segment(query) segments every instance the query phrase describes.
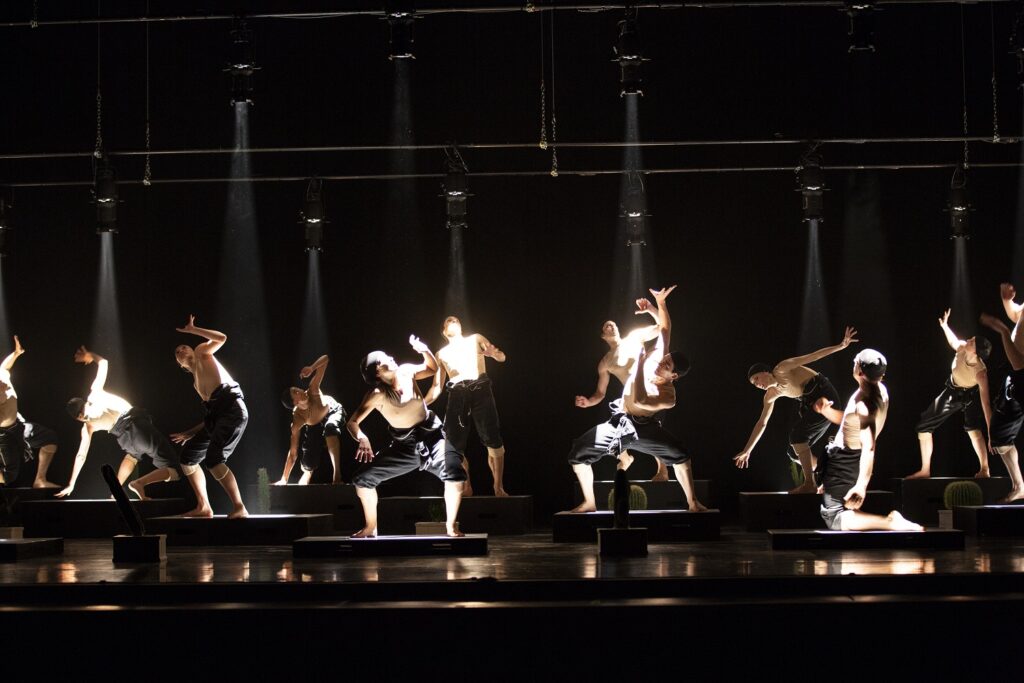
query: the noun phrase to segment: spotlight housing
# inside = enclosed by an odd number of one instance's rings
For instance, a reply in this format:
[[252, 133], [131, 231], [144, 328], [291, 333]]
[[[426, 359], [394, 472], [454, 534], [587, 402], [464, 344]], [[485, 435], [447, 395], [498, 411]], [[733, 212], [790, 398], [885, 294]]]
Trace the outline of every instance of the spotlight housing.
[[97, 233], [117, 233], [117, 218], [118, 192], [116, 181], [116, 173], [108, 158], [104, 154], [96, 163], [94, 178], [93, 198], [96, 208]]
[[966, 169], [962, 165], [958, 165], [951, 180], [945, 211], [949, 213], [951, 234], [950, 239], [967, 239], [971, 238], [970, 213], [973, 209], [967, 187]]
[[646, 246], [646, 219], [649, 215], [646, 210], [646, 200], [645, 191], [642, 180], [638, 174], [631, 174], [625, 198], [621, 206], [620, 218], [625, 221], [626, 246]]
[[10, 243], [10, 238], [12, 227], [9, 216], [11, 207], [11, 202], [6, 192], [0, 191], [0, 259], [7, 256]]
[[409, 0], [390, 0], [385, 7], [385, 15], [389, 28], [389, 60], [404, 59], [415, 59], [413, 48], [414, 44], [414, 22], [417, 17], [415, 11], [414, 3]]
[[468, 186], [466, 175], [468, 168], [456, 146], [446, 150], [447, 157], [445, 166], [446, 172], [445, 179], [442, 184], [442, 195], [445, 199], [446, 205], [446, 224], [449, 229], [468, 227], [467, 216], [467, 200], [471, 195], [468, 191]]
[[800, 165], [796, 170], [797, 178], [797, 190], [802, 196], [803, 222], [823, 221], [823, 211], [824, 207], [823, 194], [826, 190], [824, 174], [819, 156], [812, 150], [805, 154]]
[[259, 68], [256, 64], [253, 34], [243, 17], [235, 17], [230, 34], [229, 59], [226, 68], [222, 70], [229, 75], [232, 105], [243, 104], [252, 105], [253, 81], [253, 75]]
[[849, 40], [848, 52], [868, 51], [875, 52], [874, 37], [874, 14], [877, 10], [873, 2], [850, 0], [844, 0], [844, 10], [849, 20], [848, 36]]
[[300, 222], [304, 227], [305, 251], [323, 253], [324, 228], [327, 223], [323, 190], [323, 180], [318, 178], [311, 178], [308, 182], [303, 201], [303, 207], [300, 213]]
[[635, 8], [627, 7], [625, 17], [618, 22], [619, 35], [614, 50], [616, 56], [613, 61], [618, 62], [620, 69], [620, 97], [638, 95], [643, 96], [641, 67], [643, 62], [650, 61], [642, 56], [637, 24], [637, 12]]

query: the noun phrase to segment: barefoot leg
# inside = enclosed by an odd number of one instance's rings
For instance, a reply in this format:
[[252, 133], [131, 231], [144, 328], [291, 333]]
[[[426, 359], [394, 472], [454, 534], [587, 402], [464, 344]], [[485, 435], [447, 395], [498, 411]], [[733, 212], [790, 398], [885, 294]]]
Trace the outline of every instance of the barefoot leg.
[[1014, 445], [1007, 446], [997, 446], [996, 451], [1000, 456], [1006, 468], [1011, 479], [1012, 488], [1008, 495], [998, 501], [1000, 503], [1009, 503], [1024, 498], [1024, 483], [1019, 465], [1018, 452]]
[[232, 510], [228, 515], [228, 519], [235, 519], [248, 517], [248, 513], [241, 498], [240, 491], [234, 474], [226, 464], [222, 462], [209, 468], [210, 474], [217, 480], [228, 495], [232, 504]]
[[988, 460], [988, 451], [985, 436], [981, 430], [972, 430], [967, 433], [971, 440], [975, 452], [979, 461], [979, 469], [974, 478], [986, 478], [990, 477], [990, 470]]
[[464, 486], [462, 497], [471, 497], [473, 494], [473, 488], [471, 483], [469, 461], [464, 455], [462, 458], [462, 464], [467, 476]]
[[816, 492], [813, 471], [815, 464], [815, 460], [809, 443], [791, 444], [791, 447], [796, 454], [800, 463], [804, 478], [804, 482], [801, 485], [790, 490], [789, 493], [794, 494], [808, 493], [812, 494]]
[[356, 492], [362, 506], [364, 517], [364, 528], [356, 533], [352, 534], [352, 538], [375, 537], [377, 534], [377, 510], [378, 496], [375, 489], [365, 488], [357, 486]]
[[46, 477], [50, 465], [57, 450], [56, 444], [48, 444], [41, 447], [38, 454], [38, 465], [36, 475], [33, 484], [33, 488], [59, 488], [58, 485], [48, 481]]
[[596, 511], [596, 503], [594, 491], [594, 477], [591, 465], [584, 463], [573, 464], [573, 470], [577, 477], [584, 499], [582, 503], [569, 511], [575, 513], [580, 513]]
[[171, 481], [177, 479], [177, 472], [171, 468], [159, 468], [129, 483], [128, 488], [136, 494], [140, 500], [147, 500], [148, 498], [145, 494], [145, 488], [148, 484], [158, 482]]
[[313, 472], [304, 470], [298, 481], [298, 485], [308, 485], [311, 480]]
[[907, 520], [898, 512], [894, 510], [886, 516], [876, 515], [862, 512], [858, 510], [847, 510], [840, 515], [842, 529], [855, 531], [870, 530], [917, 531], [923, 531], [923, 527]]
[[931, 432], [919, 432], [918, 435], [921, 460], [921, 469], [907, 476], [906, 479], [927, 478], [931, 477], [930, 466], [933, 450], [933, 438]]
[[333, 469], [332, 483], [337, 484], [342, 483], [340, 467], [340, 451], [341, 447], [339, 437], [331, 435], [325, 438]]
[[183, 464], [182, 469], [194, 492], [197, 500], [197, 506], [191, 511], [184, 514], [185, 517], [213, 517], [213, 512], [208, 498], [205, 474], [198, 465], [193, 465]]
[[508, 495], [503, 486], [503, 480], [505, 448], [502, 446], [498, 448], [488, 448], [488, 461], [489, 467], [492, 473], [493, 481], [494, 495], [500, 497], [504, 497]]
[[674, 472], [683, 490], [688, 506], [688, 510], [695, 512], [708, 510], [696, 497], [693, 484], [692, 467], [691, 462], [688, 460], [685, 462], [673, 465]]
[[456, 521], [461, 500], [464, 482], [456, 482], [446, 481], [444, 485], [444, 495], [446, 510], [446, 527], [448, 536], [460, 537], [465, 535], [456, 526]]

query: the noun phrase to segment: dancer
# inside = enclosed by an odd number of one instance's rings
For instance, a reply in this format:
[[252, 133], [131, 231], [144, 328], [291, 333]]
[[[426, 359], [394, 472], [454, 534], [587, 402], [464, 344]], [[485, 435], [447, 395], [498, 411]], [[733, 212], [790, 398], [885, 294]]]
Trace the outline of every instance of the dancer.
[[16, 360], [25, 352], [16, 334], [14, 339], [14, 350], [0, 363], [0, 486], [12, 486], [16, 483], [22, 462], [31, 459], [33, 451], [38, 450], [38, 465], [32, 488], [60, 488], [57, 484], [48, 481], [46, 477], [50, 465], [57, 450], [56, 435], [51, 429], [37, 423], [25, 421], [18, 411], [18, 397], [11, 380], [11, 370]]
[[300, 444], [302, 449], [301, 466], [303, 473], [298, 482], [299, 486], [309, 484], [314, 470], [321, 461], [324, 448], [328, 449], [333, 469], [332, 483], [341, 483], [339, 462], [341, 425], [345, 422], [345, 412], [341, 404], [332, 397], [321, 392], [320, 388], [329, 359], [327, 355], [323, 355], [311, 365], [301, 369], [300, 378], [312, 377], [306, 390], [294, 386], [286, 389], [282, 397], [283, 405], [292, 411], [290, 444], [282, 475], [275, 485], [286, 485], [296, 461]]
[[[428, 405], [438, 397], [443, 386], [447, 388], [449, 396], [444, 421], [444, 425], [447, 447], [457, 452], [467, 473], [463, 497], [472, 495], [468, 461], [465, 456], [469, 434], [471, 418], [480, 439], [488, 450], [488, 463], [493, 479], [494, 496], [508, 496], [503, 486], [503, 479], [505, 451], [490, 380], [486, 372], [486, 357], [503, 364], [506, 359], [505, 353], [491, 343], [486, 337], [479, 333], [463, 336], [461, 321], [455, 315], [444, 319], [441, 332], [449, 343], [437, 352], [438, 367], [437, 376], [427, 396]], [[450, 380], [445, 384], [446, 374]]]
[[[588, 408], [596, 405], [603, 401], [609, 385], [610, 377], [615, 377], [624, 385], [631, 373], [633, 365], [643, 344], [657, 338], [661, 332], [658, 323], [632, 330], [623, 338], [616, 323], [610, 320], [603, 323], [601, 337], [610, 348], [597, 365], [598, 381], [594, 392], [588, 397], [579, 395], [575, 397], [575, 406], [579, 408]], [[636, 315], [651, 314], [657, 321], [657, 310], [649, 306], [647, 298], [639, 298], [637, 302]], [[651, 481], [668, 481], [668, 472], [665, 464], [656, 458], [657, 469]]]
[[1024, 339], [1020, 334], [1023, 305], [1015, 302], [1016, 291], [1011, 284], [1003, 283], [1000, 287], [1000, 293], [1006, 316], [1015, 323], [1012, 331], [1000, 320], [988, 314], [981, 315], [981, 322], [999, 334], [1011, 368], [1002, 389], [993, 399], [993, 408], [989, 433], [989, 449], [1000, 456], [1011, 478], [1011, 492], [997, 502], [1006, 503], [1024, 499], [1024, 485], [1015, 441], [1024, 422], [1024, 408], [1021, 403], [1024, 398]]
[[990, 355], [991, 343], [984, 337], [973, 337], [965, 341], [957, 337], [948, 324], [950, 308], [937, 320], [949, 345], [955, 353], [951, 371], [943, 390], [921, 415], [917, 427], [921, 459], [921, 468], [906, 478], [927, 478], [931, 476], [931, 460], [933, 449], [932, 432], [954, 414], [963, 410], [964, 416], [964, 427], [972, 443], [980, 465], [976, 478], [989, 478], [988, 450], [985, 437], [981, 430], [983, 420], [990, 434], [992, 420], [987, 370], [984, 361]]
[[812, 408], [840, 428], [819, 464], [819, 469], [823, 490], [822, 518], [830, 530], [877, 530], [922, 531], [922, 526], [907, 520], [895, 509], [886, 516], [875, 515], [860, 511], [867, 494], [867, 488], [872, 474], [878, 438], [884, 426], [889, 406], [889, 396], [883, 380], [887, 367], [885, 356], [873, 349], [864, 349], [854, 358], [853, 375], [859, 387], [850, 398], [844, 411], [838, 411], [827, 397], [819, 397]]
[[835, 403], [840, 399], [829, 379], [825, 375], [805, 366], [844, 349], [857, 340], [855, 328], [847, 326], [841, 343], [808, 354], [783, 360], [772, 368], [762, 363], [755, 364], [748, 369], [748, 382], [765, 392], [762, 411], [742, 451], [732, 458], [738, 468], [747, 468], [753, 450], [763, 434], [772, 415], [776, 401], [780, 398], [791, 398], [799, 401], [797, 412], [798, 420], [791, 430], [789, 436], [790, 446], [795, 453], [803, 471], [804, 482], [788, 493], [816, 493], [817, 489], [814, 484], [813, 471], [817, 461], [811, 449], [827, 434], [830, 423], [814, 411], [813, 406], [818, 399], [824, 397]]
[[[665, 301], [676, 286], [658, 290], [651, 290], [657, 305], [656, 317], [660, 331], [653, 352], [647, 353], [644, 345], [640, 344], [629, 375], [624, 384], [622, 398], [609, 404], [614, 414], [609, 420], [593, 428], [574, 441], [569, 458], [585, 500], [570, 512], [581, 513], [596, 511], [592, 464], [604, 457], [617, 457], [619, 470], [627, 470], [634, 460], [633, 453], [645, 453], [673, 467], [686, 498], [689, 511], [707, 510], [695, 495], [690, 458], [677, 439], [661, 425], [660, 413], [675, 406], [676, 398], [674, 383], [689, 371], [689, 362], [681, 352], [666, 353], [671, 337], [671, 322]], [[638, 307], [645, 311], [649, 304], [638, 303]]]
[[[360, 362], [363, 379], [373, 387], [347, 422], [347, 429], [358, 444], [356, 460], [364, 464], [352, 479], [363, 508], [365, 526], [352, 537], [372, 537], [377, 535], [377, 487], [380, 483], [417, 469], [428, 471], [443, 481], [446, 510], [446, 527], [448, 536], [464, 536], [455, 525], [466, 477], [461, 457], [455, 449], [446, 448], [441, 420], [427, 407], [416, 380], [435, 377], [438, 362], [427, 346], [411, 334], [408, 343], [424, 358], [420, 364], [407, 363], [399, 365], [395, 359], [382, 351], [373, 351]], [[377, 410], [388, 424], [392, 442], [375, 454], [369, 439], [361, 430], [360, 424], [373, 410]]]
[[128, 487], [142, 500], [146, 500], [145, 487], [154, 482], [175, 481], [180, 478], [177, 470], [178, 458], [166, 437], [155, 428], [148, 412], [141, 408], [134, 407], [124, 398], [106, 391], [104, 387], [109, 368], [108, 360], [81, 345], [74, 355], [75, 362], [85, 365], [96, 363], [97, 371], [87, 398], [71, 398], [66, 407], [71, 417], [83, 423], [79, 448], [75, 458], [69, 485], [56, 494], [58, 498], [68, 496], [73, 491], [80, 473], [86, 461], [93, 434], [99, 431], [109, 431], [125, 454], [117, 473], [117, 480], [123, 485], [144, 455], [150, 457], [155, 470], [129, 483]]
[[208, 496], [205, 476], [200, 467], [203, 462], [215, 480], [219, 482], [231, 500], [233, 506], [228, 518], [245, 518], [248, 513], [243, 503], [236, 478], [225, 462], [242, 438], [248, 419], [248, 413], [240, 387], [214, 355], [226, 342], [227, 338], [223, 332], [195, 327], [195, 315], [190, 315], [187, 324], [176, 331], [202, 337], [207, 340], [194, 348], [180, 344], [175, 350], [175, 358], [179, 365], [194, 377], [194, 386], [204, 405], [205, 415], [203, 422], [184, 432], [172, 434], [171, 438], [175, 443], [186, 444], [181, 457], [181, 467], [196, 495], [198, 505], [185, 517], [213, 517], [213, 512]]

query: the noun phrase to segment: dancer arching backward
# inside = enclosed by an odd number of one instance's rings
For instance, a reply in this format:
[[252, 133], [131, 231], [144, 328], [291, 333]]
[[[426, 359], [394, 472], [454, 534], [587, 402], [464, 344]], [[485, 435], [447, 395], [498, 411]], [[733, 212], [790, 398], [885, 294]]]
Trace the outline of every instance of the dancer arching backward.
[[813, 407], [818, 398], [826, 398], [834, 403], [839, 401], [838, 394], [830, 381], [826, 376], [811, 369], [807, 365], [844, 349], [856, 340], [856, 329], [848, 326], [840, 343], [808, 354], [783, 360], [772, 369], [762, 363], [754, 364], [748, 371], [748, 381], [765, 392], [762, 411], [742, 451], [733, 458], [737, 468], [747, 468], [752, 452], [765, 430], [777, 400], [784, 397], [798, 400], [798, 420], [791, 430], [789, 437], [790, 446], [796, 454], [803, 471], [804, 482], [789, 493], [816, 493], [812, 472], [817, 462], [811, 448], [825, 436], [830, 426], [830, 422], [814, 411]]
[[[371, 537], [377, 534], [377, 487], [380, 483], [417, 469], [428, 471], [444, 482], [447, 532], [449, 536], [462, 536], [455, 526], [466, 475], [461, 458], [455, 449], [446, 449], [441, 420], [428, 409], [416, 380], [434, 377], [438, 362], [427, 346], [412, 334], [408, 340], [413, 349], [422, 355], [423, 361], [418, 364], [407, 363], [399, 365], [392, 357], [381, 351], [373, 351], [362, 360], [361, 371], [364, 380], [373, 387], [347, 422], [348, 431], [358, 443], [356, 460], [365, 463], [352, 479], [363, 508], [365, 527], [352, 537]], [[390, 444], [375, 454], [368, 438], [360, 428], [360, 424], [373, 410], [377, 410], [388, 423], [392, 440]]]
[[204, 421], [186, 431], [170, 435], [173, 441], [185, 445], [181, 457], [181, 467], [196, 495], [197, 507], [184, 515], [188, 517], [213, 517], [213, 512], [207, 492], [206, 478], [199, 465], [204, 462], [211, 475], [227, 492], [233, 506], [228, 518], [248, 517], [248, 513], [242, 501], [236, 478], [225, 462], [241, 440], [248, 421], [248, 412], [240, 386], [213, 355], [226, 343], [227, 337], [223, 332], [196, 327], [194, 315], [190, 315], [187, 324], [182, 328], [175, 328], [178, 332], [199, 336], [207, 340], [194, 348], [180, 344], [175, 350], [176, 361], [185, 370], [193, 375], [194, 387], [203, 402], [205, 412]]
[[1011, 368], [1002, 389], [993, 399], [993, 407], [989, 435], [989, 445], [991, 450], [999, 454], [1011, 478], [1012, 488], [1008, 495], [998, 502], [1005, 503], [1024, 499], [1024, 486], [1015, 441], [1024, 422], [1024, 346], [1024, 336], [1020, 333], [1023, 305], [1013, 301], [1017, 293], [1012, 285], [1005, 283], [999, 288], [1006, 316], [1015, 323], [1012, 331], [1000, 320], [988, 314], [981, 315], [981, 322], [999, 334]]
[[991, 412], [987, 371], [984, 361], [990, 355], [991, 343], [984, 337], [973, 337], [965, 341], [957, 337], [948, 325], [950, 311], [948, 308], [938, 321], [949, 345], [955, 353], [951, 371], [943, 390], [922, 413], [917, 428], [921, 458], [921, 469], [906, 478], [926, 478], [931, 476], [931, 460], [933, 449], [932, 432], [950, 417], [960, 411], [964, 411], [964, 425], [979, 460], [979, 469], [975, 477], [989, 477], [988, 450], [985, 437], [981, 430], [983, 418], [985, 427], [991, 429]]
[[57, 448], [56, 441], [56, 434], [50, 429], [37, 423], [26, 422], [18, 411], [18, 397], [13, 385], [10, 372], [15, 362], [24, 352], [18, 337], [14, 336], [14, 350], [0, 363], [0, 486], [15, 486], [22, 462], [31, 459], [33, 450], [38, 450], [39, 461], [32, 488], [59, 488], [57, 484], [49, 482], [46, 477], [47, 472]]
[[893, 510], [885, 517], [859, 511], [865, 499], [872, 472], [878, 438], [884, 426], [889, 406], [888, 391], [882, 382], [886, 369], [886, 361], [882, 354], [872, 349], [864, 349], [854, 359], [853, 376], [859, 385], [842, 412], [834, 408], [831, 401], [824, 397], [818, 399], [812, 408], [841, 427], [821, 460], [819, 470], [823, 491], [822, 517], [830, 530], [894, 530], [917, 531], [924, 530], [921, 526], [907, 520], [897, 511]]
[[569, 461], [578, 479], [585, 500], [571, 512], [591, 512], [596, 510], [592, 464], [603, 457], [618, 457], [618, 469], [626, 469], [633, 463], [633, 453], [645, 453], [673, 467], [685, 494], [689, 511], [700, 511], [706, 509], [695, 496], [690, 458], [678, 440], [663, 427], [659, 416], [662, 411], [672, 408], [676, 402], [675, 381], [687, 373], [690, 363], [681, 352], [666, 353], [671, 337], [671, 321], [667, 311], [666, 298], [676, 286], [657, 291], [651, 290], [657, 303], [657, 317], [660, 331], [653, 351], [648, 354], [643, 343], [639, 346], [631, 371], [624, 384], [622, 399], [611, 402], [612, 417], [575, 440], [569, 455]]
[[132, 406], [127, 400], [104, 389], [109, 367], [108, 360], [82, 346], [74, 354], [74, 361], [85, 365], [96, 363], [97, 372], [87, 398], [71, 398], [66, 407], [71, 417], [83, 423], [79, 448], [75, 458], [69, 485], [55, 495], [62, 498], [73, 491], [88, 454], [93, 434], [99, 431], [109, 431], [125, 454], [117, 473], [118, 481], [123, 485], [144, 455], [150, 457], [156, 469], [130, 483], [128, 487], [142, 499], [146, 499], [145, 488], [149, 483], [178, 480], [178, 457], [166, 437], [155, 428], [148, 411]]
[[[623, 338], [616, 323], [610, 320], [605, 322], [602, 327], [601, 338], [608, 344], [609, 349], [599, 362], [597, 367], [598, 379], [597, 386], [590, 397], [575, 396], [575, 406], [579, 408], [588, 408], [596, 405], [603, 401], [609, 385], [610, 377], [615, 376], [624, 386], [631, 373], [640, 348], [645, 343], [655, 339], [661, 334], [661, 329], [657, 322], [657, 310], [649, 306], [649, 302], [645, 297], [636, 300], [637, 306], [636, 315], [650, 314], [655, 318], [656, 324], [632, 330]], [[667, 469], [664, 463], [656, 459], [657, 469], [651, 481], [668, 481]]]
[[282, 397], [282, 402], [292, 413], [290, 444], [282, 475], [275, 485], [286, 485], [297, 458], [300, 445], [302, 450], [301, 467], [303, 473], [299, 480], [300, 485], [309, 484], [314, 470], [321, 461], [324, 448], [329, 452], [333, 468], [333, 483], [341, 483], [339, 462], [340, 452], [340, 436], [346, 416], [342, 405], [332, 397], [321, 392], [320, 388], [329, 359], [327, 355], [323, 355], [311, 365], [301, 369], [300, 378], [312, 377], [306, 390], [294, 386], [286, 389]]
[[[443, 386], [447, 387], [449, 394], [444, 423], [447, 447], [456, 451], [461, 458], [467, 474], [463, 496], [472, 495], [468, 461], [465, 457], [471, 418], [479, 437], [488, 451], [488, 464], [492, 473], [494, 496], [508, 496], [503, 486], [504, 458], [505, 452], [490, 379], [486, 373], [485, 360], [491, 358], [500, 363], [505, 363], [506, 354], [479, 333], [463, 336], [461, 322], [456, 316], [450, 316], [443, 321], [442, 333], [449, 343], [437, 352], [438, 374], [427, 397], [427, 404], [432, 403], [439, 395]], [[445, 385], [445, 374], [450, 380]]]

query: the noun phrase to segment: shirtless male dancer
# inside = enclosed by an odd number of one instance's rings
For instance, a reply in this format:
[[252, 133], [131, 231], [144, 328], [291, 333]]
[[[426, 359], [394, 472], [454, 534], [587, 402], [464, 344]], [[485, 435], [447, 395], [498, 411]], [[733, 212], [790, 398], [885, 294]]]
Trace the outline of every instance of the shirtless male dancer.
[[309, 484], [314, 470], [321, 461], [324, 447], [329, 451], [333, 469], [332, 483], [341, 483], [339, 463], [341, 426], [345, 421], [345, 412], [341, 404], [332, 397], [322, 393], [320, 388], [329, 359], [327, 355], [323, 355], [312, 364], [301, 369], [300, 378], [312, 377], [306, 390], [294, 386], [286, 389], [282, 397], [282, 404], [292, 412], [290, 444], [282, 475], [275, 485], [286, 485], [297, 458], [300, 445], [302, 450], [301, 467], [303, 473], [298, 482], [299, 486]]
[[[377, 535], [377, 486], [382, 482], [417, 469], [425, 470], [444, 481], [447, 535], [452, 536], [465, 535], [456, 528], [456, 520], [466, 476], [458, 451], [446, 448], [441, 420], [428, 409], [416, 380], [435, 377], [438, 362], [427, 346], [412, 334], [408, 341], [414, 350], [422, 355], [424, 362], [398, 364], [393, 357], [381, 351], [370, 352], [361, 362], [361, 373], [365, 381], [373, 387], [366, 395], [347, 423], [347, 429], [358, 444], [355, 459], [364, 464], [354, 476], [353, 483], [363, 508], [365, 526], [352, 537], [372, 537]], [[388, 423], [392, 442], [375, 454], [368, 438], [361, 430], [360, 424], [373, 410], [377, 410]]]
[[824, 397], [835, 403], [839, 401], [838, 394], [829, 379], [823, 374], [805, 366], [844, 349], [856, 340], [856, 329], [847, 326], [842, 342], [805, 355], [782, 360], [773, 369], [762, 363], [753, 364], [748, 371], [748, 382], [765, 392], [761, 413], [742, 451], [733, 458], [737, 468], [748, 468], [751, 454], [766, 428], [777, 400], [784, 397], [798, 400], [798, 421], [791, 429], [789, 439], [791, 447], [796, 454], [803, 471], [804, 482], [788, 493], [814, 493], [818, 490], [814, 483], [813, 470], [817, 462], [811, 448], [825, 436], [830, 426], [829, 421], [814, 411], [813, 406], [819, 398]]
[[124, 398], [106, 391], [104, 387], [109, 367], [108, 360], [81, 345], [74, 355], [74, 361], [85, 365], [96, 363], [97, 372], [87, 398], [71, 398], [66, 407], [71, 417], [83, 423], [79, 448], [74, 461], [70, 483], [55, 496], [64, 497], [72, 493], [80, 473], [86, 461], [93, 434], [99, 431], [109, 431], [125, 454], [117, 473], [117, 480], [123, 485], [144, 455], [151, 457], [155, 470], [129, 483], [128, 487], [142, 500], [146, 499], [145, 488], [149, 483], [179, 480], [177, 455], [165, 436], [156, 429], [148, 412], [141, 408], [134, 407]]
[[[438, 367], [437, 376], [427, 398], [428, 405], [437, 399], [442, 387], [447, 387], [449, 396], [444, 421], [444, 429], [448, 448], [454, 449], [462, 459], [467, 475], [463, 496], [472, 495], [468, 461], [465, 456], [469, 434], [471, 417], [480, 439], [488, 450], [488, 464], [493, 476], [494, 495], [501, 497], [508, 495], [503, 486], [503, 478], [505, 450], [500, 432], [499, 420], [494, 401], [490, 379], [486, 373], [485, 360], [491, 358], [500, 363], [505, 363], [506, 354], [479, 333], [463, 336], [461, 321], [455, 315], [444, 319], [441, 332], [449, 343], [437, 352]], [[446, 374], [450, 380], [445, 384]]]
[[1001, 298], [1007, 317], [1015, 323], [1012, 331], [1000, 320], [988, 314], [981, 315], [981, 322], [999, 334], [1011, 369], [1002, 389], [993, 400], [993, 410], [989, 434], [989, 446], [992, 451], [999, 454], [1010, 476], [1012, 487], [1008, 495], [997, 502], [1004, 503], [1024, 499], [1024, 486], [1015, 441], [1024, 422], [1024, 337], [1020, 332], [1023, 306], [1014, 301], [1016, 294], [1015, 288], [1006, 282], [1000, 286]]
[[[646, 342], [656, 339], [660, 333], [660, 327], [656, 324], [632, 330], [623, 339], [616, 323], [610, 320], [603, 323], [601, 337], [610, 348], [597, 365], [598, 383], [592, 395], [588, 397], [575, 396], [575, 406], [579, 408], [588, 408], [599, 404], [605, 397], [611, 376], [615, 377], [624, 385], [631, 372], [641, 346]], [[637, 302], [636, 315], [649, 314], [657, 318], [657, 311], [649, 306], [647, 298], [639, 298]], [[668, 472], [664, 463], [656, 459], [657, 470], [651, 481], [668, 481]]]
[[921, 414], [917, 427], [921, 459], [921, 468], [906, 478], [930, 478], [933, 447], [933, 432], [950, 417], [961, 410], [964, 414], [964, 427], [971, 441], [979, 461], [979, 470], [974, 476], [978, 478], [989, 477], [988, 450], [985, 435], [981, 430], [983, 417], [985, 426], [990, 434], [992, 418], [987, 370], [984, 361], [990, 355], [991, 343], [984, 337], [972, 337], [966, 341], [959, 338], [947, 324], [951, 312], [948, 308], [938, 321], [948, 344], [955, 353], [950, 374], [946, 380], [944, 389]]
[[46, 475], [57, 449], [57, 438], [53, 430], [37, 423], [26, 422], [18, 411], [18, 397], [12, 383], [10, 372], [16, 360], [24, 351], [17, 336], [14, 336], [14, 350], [0, 363], [0, 486], [13, 486], [16, 482], [22, 462], [31, 458], [32, 451], [38, 449], [38, 466], [32, 488], [60, 488], [57, 484], [48, 481]]
[[886, 361], [882, 354], [872, 349], [864, 349], [854, 358], [853, 375], [859, 387], [850, 398], [844, 411], [836, 410], [827, 396], [818, 398], [812, 408], [830, 421], [841, 427], [826, 451], [819, 468], [823, 490], [822, 518], [830, 530], [887, 530], [922, 531], [923, 527], [907, 520], [895, 509], [886, 516], [875, 515], [860, 511], [867, 494], [867, 489], [872, 473], [878, 437], [884, 426], [889, 406], [889, 395], [882, 380], [886, 371]]
[[184, 432], [172, 434], [171, 438], [175, 443], [186, 444], [181, 456], [181, 467], [195, 493], [197, 500], [197, 507], [183, 516], [189, 517], [213, 517], [213, 512], [207, 492], [206, 479], [200, 467], [203, 462], [215, 480], [219, 482], [228, 495], [233, 506], [228, 518], [247, 518], [248, 513], [243, 503], [235, 476], [225, 462], [239, 443], [248, 421], [248, 413], [240, 387], [214, 356], [227, 340], [226, 334], [218, 331], [196, 327], [192, 314], [184, 328], [175, 328], [178, 332], [204, 337], [206, 341], [193, 348], [185, 344], [175, 348], [175, 358], [179, 365], [194, 376], [194, 386], [204, 405], [205, 415], [203, 422]]
[[[651, 290], [657, 304], [658, 335], [654, 351], [648, 354], [642, 342], [637, 348], [637, 356], [631, 364], [631, 371], [624, 384], [622, 398], [609, 405], [614, 413], [608, 421], [595, 427], [574, 441], [568, 458], [579, 481], [584, 501], [570, 512], [581, 513], [596, 511], [596, 502], [594, 492], [592, 464], [603, 457], [618, 457], [618, 469], [625, 470], [633, 463], [633, 453], [646, 453], [672, 466], [684, 493], [689, 511], [707, 510], [695, 496], [690, 458], [678, 440], [662, 426], [659, 413], [676, 405], [675, 381], [688, 372], [690, 363], [681, 352], [666, 353], [671, 337], [671, 323], [666, 304], [667, 296], [674, 290], [674, 286], [657, 291]], [[648, 301], [637, 305], [642, 310], [648, 310]]]

